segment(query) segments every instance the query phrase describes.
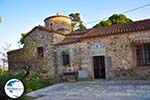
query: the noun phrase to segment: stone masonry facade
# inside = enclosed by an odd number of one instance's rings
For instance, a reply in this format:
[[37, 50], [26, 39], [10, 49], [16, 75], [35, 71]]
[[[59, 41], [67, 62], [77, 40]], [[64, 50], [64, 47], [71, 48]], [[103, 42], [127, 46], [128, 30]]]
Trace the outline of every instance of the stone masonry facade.
[[[90, 29], [83, 31], [76, 32], [72, 32], [71, 24], [71, 20], [65, 16], [59, 15], [55, 15], [45, 19], [45, 26], [37, 26], [30, 31], [25, 37], [24, 40], [25, 40], [24, 47], [20, 49], [11, 51], [8, 52], [9, 65], [9, 69], [13, 71], [23, 67], [25, 63], [21, 63], [29, 58], [28, 62], [32, 62], [31, 67], [31, 73], [40, 75], [45, 78], [51, 78], [55, 79], [60, 77], [65, 72], [80, 72], [79, 78], [83, 78], [93, 80], [91, 79], [95, 79], [95, 75], [103, 75], [100, 73], [104, 73], [105, 79], [147, 79], [150, 75], [150, 65], [143, 66], [137, 66], [138, 61], [137, 60], [137, 56], [136, 47], [139, 45], [150, 44], [150, 19], [146, 20], [134, 22], [128, 24], [116, 25], [110, 27], [106, 27], [98, 29]], [[37, 48], [42, 46], [43, 50], [43, 58], [38, 58], [38, 53]], [[64, 65], [64, 53], [69, 55], [69, 65]], [[95, 65], [104, 68], [104, 72], [100, 71], [95, 71]], [[98, 64], [93, 62], [95, 62], [94, 57], [98, 57], [101, 59]], [[150, 55], [148, 51], [147, 56], [148, 61], [149, 59]], [[103, 56], [105, 61], [101, 61]], [[102, 65], [100, 62], [104, 63], [102, 67]]]
[[[105, 58], [106, 76], [107, 79], [120, 78], [124, 79], [125, 78], [140, 78], [149, 77], [150, 73], [150, 68], [146, 66], [147, 67], [137, 67], [134, 61], [134, 54], [135, 44], [133, 44], [133, 41], [137, 38], [135, 37], [140, 37], [140, 39], [144, 41], [145, 40], [144, 36], [145, 37], [150, 39], [150, 31], [142, 31], [144, 32], [139, 32], [123, 34], [110, 36], [106, 36], [101, 38], [97, 38], [86, 40], [85, 40], [81, 43], [70, 44], [66, 45], [58, 46], [57, 49], [57, 56], [58, 68], [60, 75], [62, 72], [63, 71], [67, 71], [71, 69], [72, 71], [76, 71], [79, 70], [79, 66], [81, 66], [82, 70], [86, 70], [89, 74], [89, 78], [94, 78], [93, 68], [93, 64], [92, 57], [95, 55], [92, 55], [92, 49], [94, 45], [94, 43], [98, 41], [102, 43], [103, 45], [104, 50], [105, 54], [104, 53]], [[66, 51], [68, 50], [69, 52], [71, 65], [68, 67], [62, 65], [62, 61], [61, 52]], [[97, 54], [100, 55], [102, 54]], [[140, 74], [142, 73], [143, 75]]]

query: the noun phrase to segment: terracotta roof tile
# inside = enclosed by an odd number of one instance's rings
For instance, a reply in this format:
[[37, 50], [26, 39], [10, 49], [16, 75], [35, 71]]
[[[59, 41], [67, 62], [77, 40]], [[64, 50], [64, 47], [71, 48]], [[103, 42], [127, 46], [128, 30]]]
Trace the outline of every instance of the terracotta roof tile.
[[137, 21], [124, 24], [117, 24], [112, 26], [106, 27], [96, 28], [86, 34], [81, 37], [83, 38], [87, 38], [101, 36], [108, 35], [121, 34], [129, 32], [133, 32], [138, 31], [146, 30], [150, 29], [150, 19], [146, 19], [146, 20]]
[[25, 37], [29, 35], [31, 33], [37, 28], [48, 32], [51, 32], [62, 35], [66, 35], [65, 34], [52, 30], [50, 30], [47, 28], [43, 26], [39, 26], [41, 25], [37, 26], [36, 26], [30, 31], [25, 35]]
[[[144, 19], [146, 20], [142, 20], [128, 23], [124, 24], [118, 24], [107, 27], [103, 27], [99, 28], [88, 29], [84, 31], [75, 31], [65, 35], [65, 34], [51, 30], [50, 30], [47, 28], [43, 26], [37, 26], [35, 27], [29, 32], [28, 33], [26, 36], [32, 32], [33, 30], [37, 28], [48, 32], [52, 32], [58, 34], [66, 36], [66, 38], [64, 40], [57, 44], [55, 45], [60, 45], [72, 43], [79, 42], [83, 40], [81, 39], [91, 38], [103, 36], [115, 35], [116, 34], [121, 34], [129, 32], [133, 32], [145, 30], [150, 30], [150, 19]], [[79, 37], [76, 37], [77, 36]]]
[[[91, 38], [103, 36], [106, 36], [118, 34], [123, 34], [129, 32], [133, 32], [146, 30], [150, 30], [150, 19], [144, 19], [146, 20], [142, 20], [128, 23], [124, 24], [118, 24], [107, 27], [96, 28], [85, 30], [87, 31], [78, 31], [72, 32], [66, 35], [68, 36], [70, 36], [64, 39], [64, 40], [57, 44], [55, 45], [62, 45], [72, 43], [79, 42], [83, 40], [81, 39]], [[73, 37], [74, 36], [76, 35], [77, 35], [81, 36], [77, 38]]]

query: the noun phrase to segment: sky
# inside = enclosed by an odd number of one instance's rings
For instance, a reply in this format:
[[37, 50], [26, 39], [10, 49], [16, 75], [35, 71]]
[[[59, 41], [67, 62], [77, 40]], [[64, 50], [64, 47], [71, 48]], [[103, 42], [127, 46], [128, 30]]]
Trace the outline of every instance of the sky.
[[[19, 48], [20, 47], [18, 43], [20, 39], [21, 35], [21, 33], [26, 33], [28, 32], [33, 28], [38, 25], [44, 25], [44, 24], [43, 20], [47, 17], [53, 15], [54, 15], [58, 12], [63, 15], [67, 16], [71, 13], [75, 13], [76, 12], [80, 13], [82, 21], [85, 23], [108, 17], [115, 13], [120, 13], [146, 4], [150, 4], [150, 0], [0, 0], [0, 15], [2, 19], [2, 21], [0, 24], [0, 51], [4, 45], [5, 48], [6, 44], [12, 44], [10, 48], [10, 50]], [[125, 15], [135, 21], [135, 20], [139, 20], [146, 19], [150, 18], [150, 6], [144, 8], [125, 14]], [[94, 23], [86, 25], [89, 28], [99, 22], [99, 21]]]

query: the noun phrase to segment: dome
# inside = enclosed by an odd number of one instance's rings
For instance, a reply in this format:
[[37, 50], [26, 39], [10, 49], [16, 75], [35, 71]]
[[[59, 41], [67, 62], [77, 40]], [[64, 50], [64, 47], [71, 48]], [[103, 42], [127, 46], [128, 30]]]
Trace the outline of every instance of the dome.
[[57, 31], [65, 34], [70, 33], [72, 30], [71, 22], [72, 23], [70, 18], [66, 16], [57, 14], [56, 15], [47, 17], [47, 19], [46, 17], [44, 21], [45, 23], [45, 27], [49, 28], [51, 30]]

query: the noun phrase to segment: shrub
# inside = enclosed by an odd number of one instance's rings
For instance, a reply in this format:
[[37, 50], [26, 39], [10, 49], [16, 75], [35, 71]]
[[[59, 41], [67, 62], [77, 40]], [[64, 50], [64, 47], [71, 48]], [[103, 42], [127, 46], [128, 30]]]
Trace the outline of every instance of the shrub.
[[48, 80], [44, 80], [40, 79], [37, 75], [31, 75], [33, 76], [29, 76], [24, 82], [23, 80], [25, 87], [26, 90], [25, 91], [26, 93], [39, 89], [47, 86], [53, 84], [53, 82]]

